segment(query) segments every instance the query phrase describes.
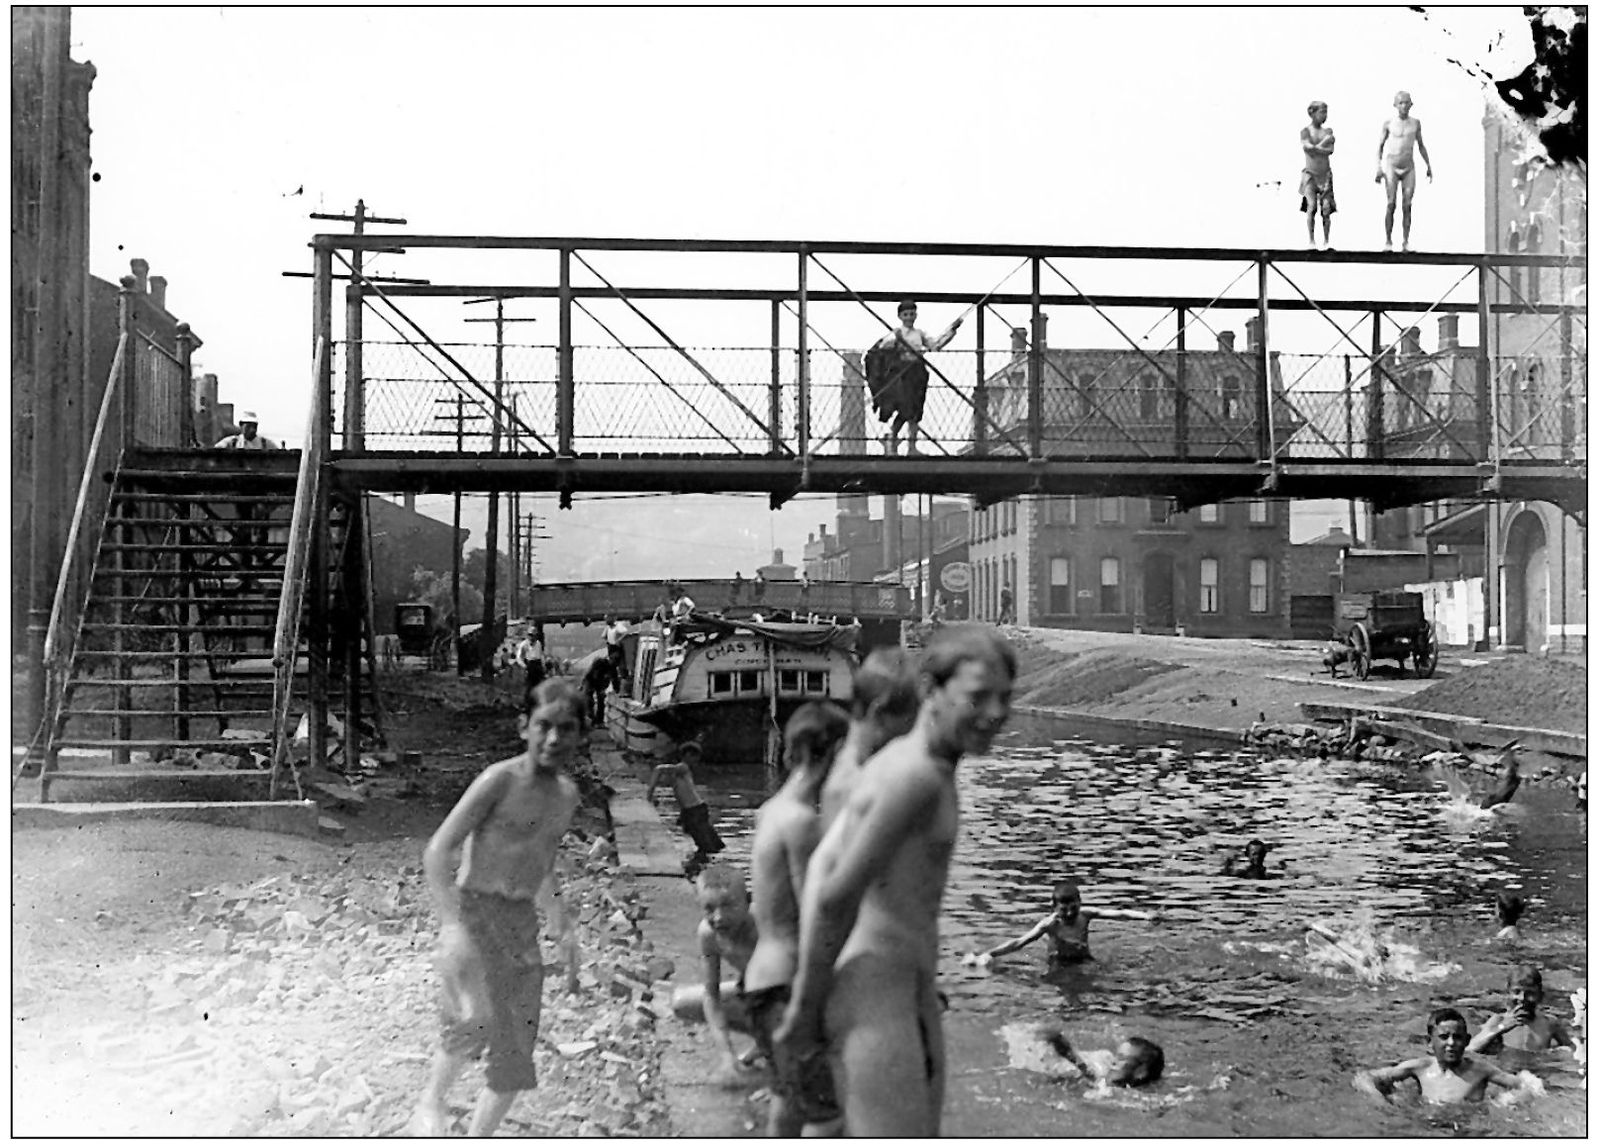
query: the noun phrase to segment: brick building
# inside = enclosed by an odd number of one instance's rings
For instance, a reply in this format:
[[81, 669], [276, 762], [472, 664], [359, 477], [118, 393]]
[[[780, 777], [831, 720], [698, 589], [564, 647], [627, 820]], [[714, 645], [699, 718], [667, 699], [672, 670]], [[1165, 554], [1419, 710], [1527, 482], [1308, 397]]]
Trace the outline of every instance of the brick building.
[[[1018, 497], [971, 513], [972, 616], [981, 620], [998, 619], [1002, 587], [1012, 587], [1018, 624], [1114, 631], [1141, 630], [1211, 636], [1287, 636], [1289, 612], [1286, 553], [1289, 545], [1289, 505], [1268, 499], [1227, 502], [1176, 513], [1166, 498]], [[1246, 351], [1236, 351], [1234, 332], [1220, 332], [1215, 350], [1131, 352], [1127, 350], [1045, 348], [1043, 355], [1046, 384], [1045, 452], [1055, 457], [1087, 453], [1109, 434], [1134, 439], [1154, 457], [1202, 450], [1209, 456], [1253, 450], [1253, 401], [1259, 344], [1255, 320], [1248, 322]], [[987, 412], [1001, 431], [1019, 428], [1026, 422], [1027, 332], [1013, 330], [1011, 362], [987, 381]], [[1279, 441], [1298, 429], [1283, 403], [1274, 405]], [[1276, 354], [1269, 356], [1270, 385], [1281, 394], [1283, 385]]]

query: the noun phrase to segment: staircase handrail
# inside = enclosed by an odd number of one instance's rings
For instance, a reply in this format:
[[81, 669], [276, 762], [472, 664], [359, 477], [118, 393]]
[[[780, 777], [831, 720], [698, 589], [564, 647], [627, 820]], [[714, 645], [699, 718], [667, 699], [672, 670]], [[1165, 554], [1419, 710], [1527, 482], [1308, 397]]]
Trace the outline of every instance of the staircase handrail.
[[286, 727], [295, 665], [298, 658], [299, 632], [304, 605], [304, 591], [312, 531], [319, 501], [324, 455], [324, 406], [319, 387], [330, 353], [327, 338], [319, 338], [314, 356], [312, 398], [306, 442], [302, 449], [284, 568], [273, 649], [274, 689], [272, 781], [275, 795], [277, 776], [287, 757], [292, 732]]
[[[96, 477], [113, 464], [113, 453], [120, 455], [121, 435], [106, 434], [114, 410], [121, 402], [120, 382], [130, 337], [126, 329], [120, 334], [94, 429], [85, 458], [77, 496], [58, 575], [57, 585], [43, 648], [43, 667], [52, 686], [53, 700], [60, 700], [59, 677], [72, 660], [80, 621], [86, 606], [93, 579], [85, 579], [81, 594], [70, 592], [83, 562], [81, 539], [99, 533], [110, 505], [113, 483], [105, 482], [102, 496], [95, 497]], [[116, 451], [106, 444], [115, 438]]]

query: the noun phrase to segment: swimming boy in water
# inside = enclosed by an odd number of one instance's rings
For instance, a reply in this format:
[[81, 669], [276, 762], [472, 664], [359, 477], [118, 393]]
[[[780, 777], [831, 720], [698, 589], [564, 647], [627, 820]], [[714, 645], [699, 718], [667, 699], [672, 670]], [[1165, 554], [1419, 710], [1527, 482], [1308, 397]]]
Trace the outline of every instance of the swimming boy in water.
[[[740, 1085], [746, 1059], [735, 1054], [731, 1031], [753, 1035], [752, 1023], [741, 996], [745, 973], [758, 939], [743, 872], [734, 865], [709, 866], [696, 877], [696, 893], [704, 916], [697, 928], [697, 943], [702, 965], [702, 983], [675, 991], [672, 1006], [678, 1017], [687, 1021], [703, 1016], [724, 1058], [712, 1081], [723, 1087]], [[736, 973], [737, 978], [726, 982], [722, 979], [724, 962]]]
[[[478, 1097], [468, 1132], [475, 1136], [491, 1136], [520, 1091], [536, 1086], [533, 1050], [540, 1028], [544, 963], [539, 944], [540, 916], [536, 900], [553, 873], [558, 849], [580, 800], [577, 785], [567, 773], [583, 733], [583, 699], [568, 683], [556, 679], [537, 686], [522, 724], [527, 752], [489, 766], [473, 782], [431, 838], [422, 856], [426, 880], [441, 921], [439, 968], [443, 982], [444, 1031], [427, 1084], [408, 1129], [416, 1136], [435, 1137], [447, 1132], [449, 1090], [471, 1057], [486, 1053], [485, 1088]], [[559, 935], [567, 930], [567, 921], [555, 915], [551, 920]]]
[[800, 904], [807, 862], [821, 837], [817, 807], [821, 789], [850, 723], [846, 714], [834, 704], [810, 702], [799, 707], [786, 724], [783, 762], [789, 773], [782, 787], [759, 808], [751, 850], [752, 910], [758, 938], [744, 973], [741, 995], [758, 1046], [773, 1065], [776, 1076], [768, 1109], [768, 1137], [798, 1137], [807, 1123], [830, 1123], [840, 1117], [831, 1074], [824, 1054], [802, 1063], [774, 1054], [772, 1036], [788, 1004], [799, 957]]
[[1496, 913], [1500, 927], [1494, 938], [1499, 941], [1522, 942], [1522, 936], [1517, 924], [1525, 909], [1525, 901], [1521, 896], [1507, 891], [1502, 891], [1497, 894], [1496, 903]]
[[1537, 1080], [1530, 1075], [1513, 1075], [1492, 1064], [1467, 1056], [1467, 1021], [1456, 1009], [1446, 1007], [1434, 1010], [1428, 1018], [1431, 1055], [1407, 1060], [1391, 1067], [1357, 1072], [1352, 1081], [1356, 1090], [1390, 1104], [1395, 1083], [1411, 1078], [1418, 1083], [1422, 1099], [1430, 1103], [1453, 1103], [1483, 1100], [1490, 1084], [1506, 1091], [1496, 1101], [1508, 1105], [1536, 1092]]
[[1559, 1019], [1538, 1013], [1543, 996], [1542, 975], [1536, 967], [1513, 967], [1508, 974], [1508, 1005], [1505, 1011], [1490, 1018], [1471, 1039], [1466, 1048], [1471, 1053], [1498, 1054], [1501, 1050], [1542, 1051], [1554, 1046], [1576, 1047], [1570, 1032]]
[[1151, 1040], [1136, 1036], [1125, 1039], [1109, 1052], [1089, 1052], [1082, 1056], [1072, 1047], [1061, 1029], [1048, 1027], [1040, 1031], [1044, 1041], [1077, 1069], [1084, 1078], [1102, 1080], [1112, 1086], [1137, 1087], [1158, 1081], [1164, 1071], [1164, 1050]]
[[1235, 853], [1227, 857], [1223, 864], [1222, 874], [1233, 877], [1259, 879], [1270, 878], [1265, 866], [1265, 860], [1269, 846], [1259, 839], [1251, 839], [1242, 853]]
[[820, 798], [820, 832], [825, 832], [847, 801], [868, 759], [891, 741], [910, 732], [920, 706], [913, 655], [901, 646], [874, 649], [856, 670], [852, 684], [849, 729], [824, 782]]
[[1079, 885], [1073, 880], [1063, 880], [1053, 888], [1053, 910], [1023, 935], [995, 946], [977, 957], [979, 966], [986, 965], [995, 958], [1015, 951], [1047, 935], [1051, 938], [1049, 957], [1052, 966], [1062, 966], [1092, 960], [1088, 937], [1089, 926], [1094, 918], [1124, 919], [1150, 922], [1156, 917], [1150, 913], [1131, 909], [1107, 908], [1083, 909]]

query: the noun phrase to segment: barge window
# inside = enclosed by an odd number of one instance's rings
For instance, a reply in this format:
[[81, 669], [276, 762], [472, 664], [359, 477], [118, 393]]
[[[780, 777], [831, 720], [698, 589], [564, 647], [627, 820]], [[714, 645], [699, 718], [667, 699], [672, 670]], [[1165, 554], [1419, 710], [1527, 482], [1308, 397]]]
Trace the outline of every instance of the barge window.
[[779, 692], [799, 692], [801, 688], [800, 683], [800, 674], [798, 670], [779, 670]]
[[710, 676], [710, 691], [712, 696], [732, 693], [734, 687], [733, 676], [732, 672], [712, 672]]
[[826, 683], [826, 673], [819, 671], [807, 671], [805, 675], [805, 692], [825, 694], [827, 690]]
[[760, 691], [759, 672], [752, 670], [747, 670], [739, 672], [739, 691], [752, 693]]

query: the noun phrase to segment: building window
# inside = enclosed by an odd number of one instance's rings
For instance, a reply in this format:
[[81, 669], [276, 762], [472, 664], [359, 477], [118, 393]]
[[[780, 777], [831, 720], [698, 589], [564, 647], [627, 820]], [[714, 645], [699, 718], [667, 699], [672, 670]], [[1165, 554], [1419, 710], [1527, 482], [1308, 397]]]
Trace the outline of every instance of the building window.
[[1219, 571], [1219, 561], [1213, 558], [1203, 558], [1200, 562], [1200, 596], [1199, 609], [1202, 614], [1217, 614], [1220, 610]]
[[1120, 563], [1117, 557], [1103, 557], [1100, 563], [1100, 612], [1111, 614], [1123, 612], [1120, 578]]
[[1210, 524], [1216, 524], [1220, 522], [1220, 503], [1210, 503], [1200, 506], [1199, 511], [1199, 519], [1201, 523]]
[[1094, 406], [1092, 389], [1094, 380], [1093, 376], [1086, 372], [1079, 372], [1074, 379], [1074, 388], [1077, 394], [1078, 408], [1078, 417], [1083, 420], [1087, 420], [1092, 416]]
[[1240, 416], [1240, 384], [1238, 376], [1233, 374], [1227, 374], [1222, 376], [1219, 387], [1219, 396], [1221, 404], [1221, 415], [1224, 420], [1231, 420]]
[[1052, 497], [1048, 499], [1047, 508], [1047, 521], [1052, 524], [1063, 524], [1071, 526], [1076, 524], [1076, 498], [1068, 497]]
[[1174, 511], [1173, 501], [1169, 498], [1148, 498], [1149, 517], [1150, 523], [1154, 525], [1166, 524], [1171, 521]]
[[[1522, 290], [1521, 267], [1513, 265], [1504, 268], [1511, 302], [1520, 301]], [[1522, 246], [1520, 228], [1514, 221], [1510, 226], [1506, 241], [1507, 253], [1520, 253]]]
[[1249, 523], [1254, 524], [1268, 524], [1270, 520], [1269, 507], [1267, 500], [1263, 499], [1251, 499], [1249, 503]]
[[1249, 569], [1250, 587], [1249, 602], [1250, 612], [1259, 614], [1268, 612], [1269, 603], [1269, 561], [1258, 558], [1250, 561]]
[[1118, 523], [1122, 521], [1122, 498], [1098, 498], [1097, 518], [1100, 523]]
[[1049, 610], [1052, 614], [1070, 614], [1072, 610], [1071, 564], [1069, 557], [1052, 557], [1050, 563]]
[[[1527, 302], [1537, 305], [1541, 302], [1541, 290], [1542, 268], [1530, 266], [1527, 270]], [[1530, 223], [1523, 247], [1524, 253], [1537, 253], [1542, 247], [1542, 229], [1539, 222], [1536, 220]]]
[[1541, 445], [1540, 428], [1542, 396], [1540, 392], [1541, 366], [1537, 361], [1528, 365], [1524, 373], [1522, 387], [1522, 421], [1525, 437], [1521, 444], [1528, 446]]
[[1153, 372], [1145, 372], [1140, 378], [1139, 399], [1140, 418], [1147, 421], [1157, 419], [1159, 410], [1159, 385], [1157, 375]]

